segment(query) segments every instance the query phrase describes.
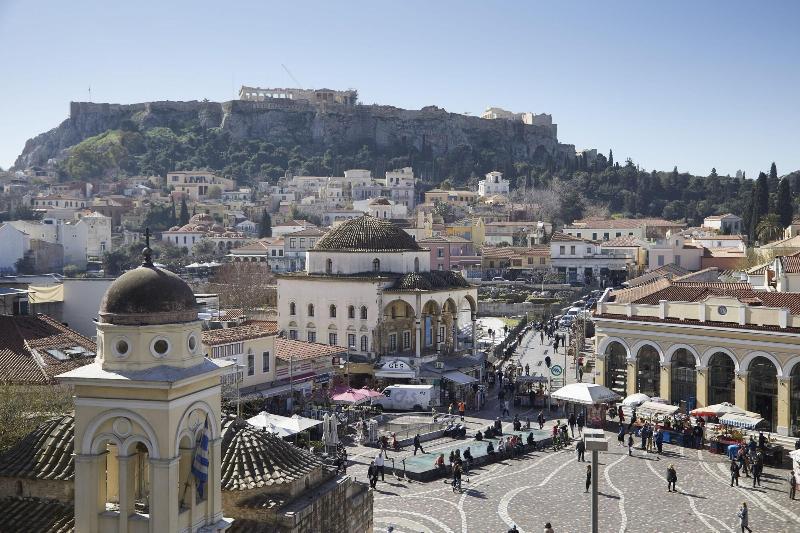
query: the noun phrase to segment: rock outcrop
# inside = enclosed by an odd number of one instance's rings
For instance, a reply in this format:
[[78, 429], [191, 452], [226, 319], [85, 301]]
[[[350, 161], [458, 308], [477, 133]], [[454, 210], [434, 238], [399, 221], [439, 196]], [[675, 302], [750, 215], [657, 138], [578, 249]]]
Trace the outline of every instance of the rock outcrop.
[[507, 120], [489, 120], [449, 112], [433, 106], [417, 110], [405, 110], [389, 106], [369, 105], [348, 106], [338, 105], [319, 106], [289, 100], [266, 102], [235, 101], [225, 102], [153, 102], [128, 105], [80, 102], [71, 102], [70, 116], [56, 128], [27, 141], [22, 153], [16, 160], [16, 168], [44, 165], [51, 159], [63, 158], [70, 148], [85, 139], [108, 130], [122, 127], [126, 121], [131, 121], [141, 128], [198, 126], [206, 128], [221, 128], [229, 133], [233, 139], [261, 139], [277, 144], [325, 147], [370, 145], [379, 148], [405, 144], [436, 155], [443, 155], [459, 148], [490, 149], [515, 161], [543, 162], [550, 161], [556, 165], [567, 164], [574, 156], [574, 146], [558, 143], [554, 127], [528, 125]]

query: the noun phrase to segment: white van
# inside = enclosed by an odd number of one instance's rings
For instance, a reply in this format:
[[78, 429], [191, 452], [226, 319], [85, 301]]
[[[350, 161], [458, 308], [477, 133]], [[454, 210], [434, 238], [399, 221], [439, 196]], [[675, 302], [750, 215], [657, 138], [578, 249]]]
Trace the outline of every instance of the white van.
[[386, 387], [383, 392], [384, 397], [377, 397], [373, 399], [373, 404], [387, 410], [420, 411], [428, 411], [436, 405], [434, 398], [434, 385], [393, 385]]

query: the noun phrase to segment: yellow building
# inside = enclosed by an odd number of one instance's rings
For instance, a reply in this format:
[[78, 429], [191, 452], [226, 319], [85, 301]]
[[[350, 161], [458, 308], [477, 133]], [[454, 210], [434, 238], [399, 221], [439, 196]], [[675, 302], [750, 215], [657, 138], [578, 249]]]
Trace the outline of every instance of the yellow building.
[[664, 398], [672, 403], [696, 401], [697, 407], [726, 402], [734, 403], [740, 408], [761, 414], [772, 430], [784, 435], [800, 436], [800, 293], [756, 292], [746, 283], [696, 282], [661, 282], [612, 292], [599, 301], [595, 316], [596, 332], [595, 342], [597, 381], [623, 395], [639, 392]]
[[486, 228], [482, 218], [476, 218], [469, 220], [463, 220], [459, 222], [448, 224], [445, 228], [446, 235], [451, 236], [457, 236], [471, 241], [476, 248], [484, 245], [486, 233]]

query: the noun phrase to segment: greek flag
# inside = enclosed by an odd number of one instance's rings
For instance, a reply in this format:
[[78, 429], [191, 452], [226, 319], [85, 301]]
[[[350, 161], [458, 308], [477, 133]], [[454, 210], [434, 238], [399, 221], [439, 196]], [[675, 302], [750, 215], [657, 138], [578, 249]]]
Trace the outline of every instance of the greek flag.
[[207, 416], [201, 436], [200, 435], [194, 451], [194, 456], [191, 471], [194, 476], [196, 481], [198, 494], [202, 497], [204, 490], [204, 486], [208, 478], [208, 469], [209, 465], [208, 452], [210, 435]]

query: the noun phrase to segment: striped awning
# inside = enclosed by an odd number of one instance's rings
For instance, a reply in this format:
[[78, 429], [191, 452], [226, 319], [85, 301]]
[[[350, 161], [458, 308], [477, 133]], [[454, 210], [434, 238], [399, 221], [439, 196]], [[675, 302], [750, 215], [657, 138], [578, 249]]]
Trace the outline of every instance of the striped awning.
[[735, 413], [727, 413], [718, 420], [722, 424], [748, 429], [752, 429], [759, 425], [764, 419], [760, 417], [753, 417]]

